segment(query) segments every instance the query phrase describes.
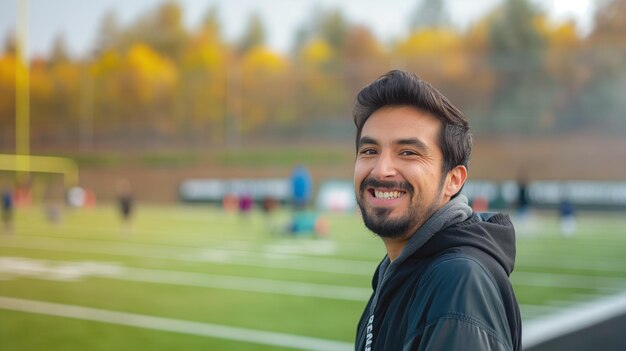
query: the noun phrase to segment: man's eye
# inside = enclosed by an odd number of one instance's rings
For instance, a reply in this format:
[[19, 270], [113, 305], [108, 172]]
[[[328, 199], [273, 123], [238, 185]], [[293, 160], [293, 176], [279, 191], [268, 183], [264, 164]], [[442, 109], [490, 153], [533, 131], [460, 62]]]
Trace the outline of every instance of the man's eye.
[[410, 156], [417, 155], [417, 153], [413, 151], [407, 150], [405, 150], [400, 153], [401, 156]]
[[360, 153], [364, 155], [373, 155], [377, 152], [373, 149], [365, 149], [360, 152]]

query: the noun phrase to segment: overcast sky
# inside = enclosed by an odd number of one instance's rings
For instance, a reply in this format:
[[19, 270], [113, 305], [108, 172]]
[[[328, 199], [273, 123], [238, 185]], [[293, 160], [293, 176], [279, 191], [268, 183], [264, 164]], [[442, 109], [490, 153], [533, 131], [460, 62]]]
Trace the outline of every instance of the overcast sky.
[[[418, 4], [419, 0], [222, 0], [200, 1], [196, 0], [177, 0], [184, 9], [186, 27], [193, 28], [212, 5], [217, 4], [226, 40], [232, 40], [240, 36], [251, 13], [256, 12], [260, 14], [266, 27], [268, 44], [276, 50], [286, 52], [291, 46], [296, 27], [307, 21], [312, 9], [317, 5], [327, 9], [340, 8], [350, 21], [369, 26], [380, 40], [385, 41], [406, 34], [409, 15]], [[114, 10], [123, 25], [131, 22], [141, 15], [157, 6], [162, 1], [150, 0], [28, 0], [29, 14], [29, 54], [47, 54], [55, 36], [60, 34], [64, 36], [70, 52], [74, 55], [83, 55], [91, 49], [103, 14], [110, 10]], [[593, 9], [593, 0], [533, 0], [546, 9], [554, 21], [561, 21], [572, 17], [577, 21], [579, 30], [584, 33], [590, 28]], [[463, 27], [498, 4], [501, 0], [446, 0], [449, 12], [455, 25]], [[0, 35], [3, 39], [8, 33], [16, 28], [17, 6], [18, 0], [0, 0]]]

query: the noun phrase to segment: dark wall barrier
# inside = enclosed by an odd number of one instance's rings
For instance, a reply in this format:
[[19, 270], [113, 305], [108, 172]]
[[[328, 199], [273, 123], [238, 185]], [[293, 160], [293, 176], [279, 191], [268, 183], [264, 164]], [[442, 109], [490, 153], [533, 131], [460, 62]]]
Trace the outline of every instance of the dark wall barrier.
[[[564, 201], [568, 201], [578, 209], [617, 210], [626, 210], [626, 182], [570, 181], [534, 181], [528, 183], [527, 188], [528, 199], [531, 207], [540, 208], [557, 208]], [[224, 196], [228, 194], [240, 195], [247, 194], [251, 196], [254, 201], [261, 201], [268, 196], [286, 204], [292, 196], [291, 186], [288, 178], [268, 178], [266, 179], [234, 179], [230, 180], [214, 179], [191, 179], [180, 184], [179, 191], [180, 200], [186, 202], [221, 202]], [[489, 181], [472, 180], [467, 182], [462, 192], [473, 202], [476, 198], [481, 197], [487, 200], [490, 208], [494, 209], [515, 208], [519, 197], [519, 184], [514, 181], [497, 182]], [[333, 180], [320, 183], [319, 196], [325, 198], [314, 201], [320, 209], [327, 210], [353, 210], [356, 204], [351, 180]]]

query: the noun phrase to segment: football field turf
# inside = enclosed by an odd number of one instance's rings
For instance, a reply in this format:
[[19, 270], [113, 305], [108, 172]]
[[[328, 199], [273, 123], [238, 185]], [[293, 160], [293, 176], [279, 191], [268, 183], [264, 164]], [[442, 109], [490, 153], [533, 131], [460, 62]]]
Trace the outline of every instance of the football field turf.
[[[371, 291], [371, 276], [384, 251], [382, 243], [365, 229], [356, 214], [326, 214], [330, 229], [326, 238], [308, 236], [294, 237], [276, 232], [289, 220], [288, 212], [279, 212], [269, 219], [259, 212], [243, 217], [206, 206], [157, 206], [140, 204], [131, 229], [122, 227], [113, 206], [102, 206], [94, 209], [66, 210], [60, 223], [54, 224], [47, 222], [42, 208], [21, 209], [16, 213], [14, 234], [0, 233], [0, 350], [8, 350], [285, 350], [351, 350], [357, 321]], [[617, 214], [584, 213], [579, 216], [576, 236], [562, 237], [555, 214], [547, 212], [535, 215], [519, 227], [517, 264], [512, 278], [525, 323], [587, 301], [613, 295], [626, 290], [626, 219]]]

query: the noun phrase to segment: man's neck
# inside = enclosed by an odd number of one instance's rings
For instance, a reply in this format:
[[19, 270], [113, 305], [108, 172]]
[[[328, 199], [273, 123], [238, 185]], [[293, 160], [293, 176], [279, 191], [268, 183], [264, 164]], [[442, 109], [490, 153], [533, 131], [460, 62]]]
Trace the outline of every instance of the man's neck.
[[398, 237], [391, 238], [385, 237], [382, 238], [386, 248], [387, 254], [389, 258], [392, 262], [397, 258], [398, 258], [404, 248], [410, 239], [418, 230], [425, 222], [420, 222], [415, 226], [408, 230], [402, 235]]
[[408, 241], [408, 238], [403, 237], [399, 238], [382, 238], [385, 245], [388, 257], [393, 262], [401, 253], [403, 249], [406, 245]]

